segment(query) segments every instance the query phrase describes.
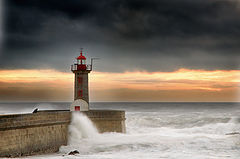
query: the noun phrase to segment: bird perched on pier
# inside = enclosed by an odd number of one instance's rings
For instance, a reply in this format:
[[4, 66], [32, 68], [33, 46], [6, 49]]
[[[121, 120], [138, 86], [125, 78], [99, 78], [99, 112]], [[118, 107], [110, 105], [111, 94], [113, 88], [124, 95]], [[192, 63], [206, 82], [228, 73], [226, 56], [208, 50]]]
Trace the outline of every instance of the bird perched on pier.
[[37, 108], [31, 113], [37, 113], [38, 112], [38, 108]]

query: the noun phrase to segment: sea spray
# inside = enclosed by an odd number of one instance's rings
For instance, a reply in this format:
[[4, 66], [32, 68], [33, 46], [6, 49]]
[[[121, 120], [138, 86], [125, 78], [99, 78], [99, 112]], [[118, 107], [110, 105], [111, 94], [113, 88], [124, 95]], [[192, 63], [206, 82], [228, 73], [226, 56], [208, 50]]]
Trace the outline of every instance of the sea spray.
[[[76, 159], [74, 158], [85, 159], [101, 159], [105, 158], [112, 159], [121, 159], [125, 158], [138, 159], [176, 158], [193, 159], [191, 158], [204, 159], [208, 158], [215, 159], [223, 159], [227, 158], [235, 159], [239, 159], [240, 142], [238, 133], [240, 129], [240, 111], [239, 107], [231, 107], [231, 103], [216, 104], [221, 106], [216, 108], [215, 104], [207, 103], [196, 104], [188, 103], [174, 103], [174, 107], [169, 104], [169, 107], [164, 107], [166, 103], [151, 103], [154, 107], [153, 112], [144, 110], [150, 109], [148, 104], [145, 109], [141, 110], [138, 110], [146, 105], [146, 103], [138, 103], [137, 106], [132, 106], [132, 103], [120, 103], [126, 106], [127, 113], [126, 116], [127, 134], [113, 133], [107, 133], [101, 134], [97, 137], [81, 138], [78, 144], [62, 147], [56, 157], [45, 157], [54, 159], [59, 158]], [[74, 150], [78, 150], [80, 154], [72, 155], [65, 155]], [[186, 109], [185, 105], [191, 105]]]
[[73, 145], [80, 142], [78, 141], [81, 140], [83, 138], [93, 138], [98, 136], [99, 135], [97, 130], [96, 128], [91, 121], [87, 116], [79, 112], [74, 112], [72, 113], [72, 117], [71, 124], [69, 126], [69, 134], [68, 143], [69, 145]]
[[77, 112], [72, 112], [72, 116], [71, 123], [69, 126], [69, 132], [68, 141], [68, 145], [66, 146], [61, 146], [59, 150], [59, 152], [66, 154], [67, 154], [72, 151], [76, 150], [82, 154], [90, 152], [91, 148], [91, 145], [86, 144], [86, 140], [96, 140], [100, 136], [96, 128], [89, 118], [85, 115], [83, 113]]

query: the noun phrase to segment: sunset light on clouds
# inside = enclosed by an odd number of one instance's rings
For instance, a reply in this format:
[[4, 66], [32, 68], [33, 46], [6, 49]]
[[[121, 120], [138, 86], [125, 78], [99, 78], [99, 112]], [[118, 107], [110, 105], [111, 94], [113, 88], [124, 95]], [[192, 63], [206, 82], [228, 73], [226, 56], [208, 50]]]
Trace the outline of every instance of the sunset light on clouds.
[[[180, 69], [173, 72], [128, 72], [120, 73], [98, 72], [92, 72], [90, 75], [90, 97], [91, 101], [170, 101], [239, 101], [237, 95], [239, 91], [240, 75], [240, 70], [229, 70], [231, 71], [219, 70], [212, 71], [198, 70]], [[48, 70], [0, 70], [0, 100], [29, 100], [52, 101], [71, 101], [73, 98], [73, 84], [74, 76], [72, 73], [60, 72], [61, 71], [46, 69]]]
[[90, 101], [177, 101], [214, 101], [218, 102], [231, 101], [229, 102], [240, 101], [239, 80], [240, 39], [239, 22], [239, 1], [221, 1], [217, 0], [207, 1], [192, 1], [186, 0], [180, 1], [110, 1], [98, 6], [98, 2], [82, 1], [60, 1], [52, 0], [51, 3], [39, 0], [29, 1], [6, 0], [0, 4], [0, 100], [5, 101], [73, 101], [73, 90], [74, 74], [68, 69], [78, 55], [81, 47], [89, 65], [90, 58], [100, 58], [100, 60], [94, 61], [93, 70], [89, 75], [89, 93]]

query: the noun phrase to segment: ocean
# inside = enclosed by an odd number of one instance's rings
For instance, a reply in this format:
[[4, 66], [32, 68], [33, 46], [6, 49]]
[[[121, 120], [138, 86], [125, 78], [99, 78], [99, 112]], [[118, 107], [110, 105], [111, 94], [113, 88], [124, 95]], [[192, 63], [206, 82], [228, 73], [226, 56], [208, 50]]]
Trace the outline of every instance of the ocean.
[[[84, 159], [240, 159], [240, 103], [164, 103], [156, 102], [136, 103], [122, 102], [112, 103], [90, 103], [90, 109], [117, 109], [126, 111], [126, 134], [116, 133], [110, 133], [98, 134], [87, 118], [76, 115], [75, 121], [71, 126], [70, 131], [74, 131], [75, 139], [77, 135], [79, 140], [71, 141], [68, 146], [62, 146], [59, 152], [51, 154], [23, 157], [26, 158], [48, 158], [52, 159], [63, 158], [71, 159], [75, 158]], [[44, 109], [68, 109], [70, 103], [51, 103], [0, 103], [0, 114], [23, 113], [31, 113], [35, 108]], [[67, 155], [71, 150], [78, 150], [80, 154], [72, 155]]]

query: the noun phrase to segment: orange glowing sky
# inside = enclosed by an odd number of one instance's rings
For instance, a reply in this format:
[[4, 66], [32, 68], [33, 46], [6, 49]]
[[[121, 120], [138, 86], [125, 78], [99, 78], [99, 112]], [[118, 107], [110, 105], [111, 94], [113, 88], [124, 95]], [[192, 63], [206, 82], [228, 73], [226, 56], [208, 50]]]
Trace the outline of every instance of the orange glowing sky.
[[[240, 81], [240, 70], [229, 70], [231, 71], [217, 70], [213, 71], [197, 70], [180, 69], [173, 72], [155, 72], [151, 73], [147, 72], [130, 72], [118, 73], [96, 72], [92, 72], [90, 75], [90, 101], [240, 101], [238, 95], [240, 89], [239, 85]], [[66, 73], [48, 69], [46, 70], [0, 70], [0, 100], [3, 101], [60, 101], [71, 101], [73, 98], [73, 73]]]

